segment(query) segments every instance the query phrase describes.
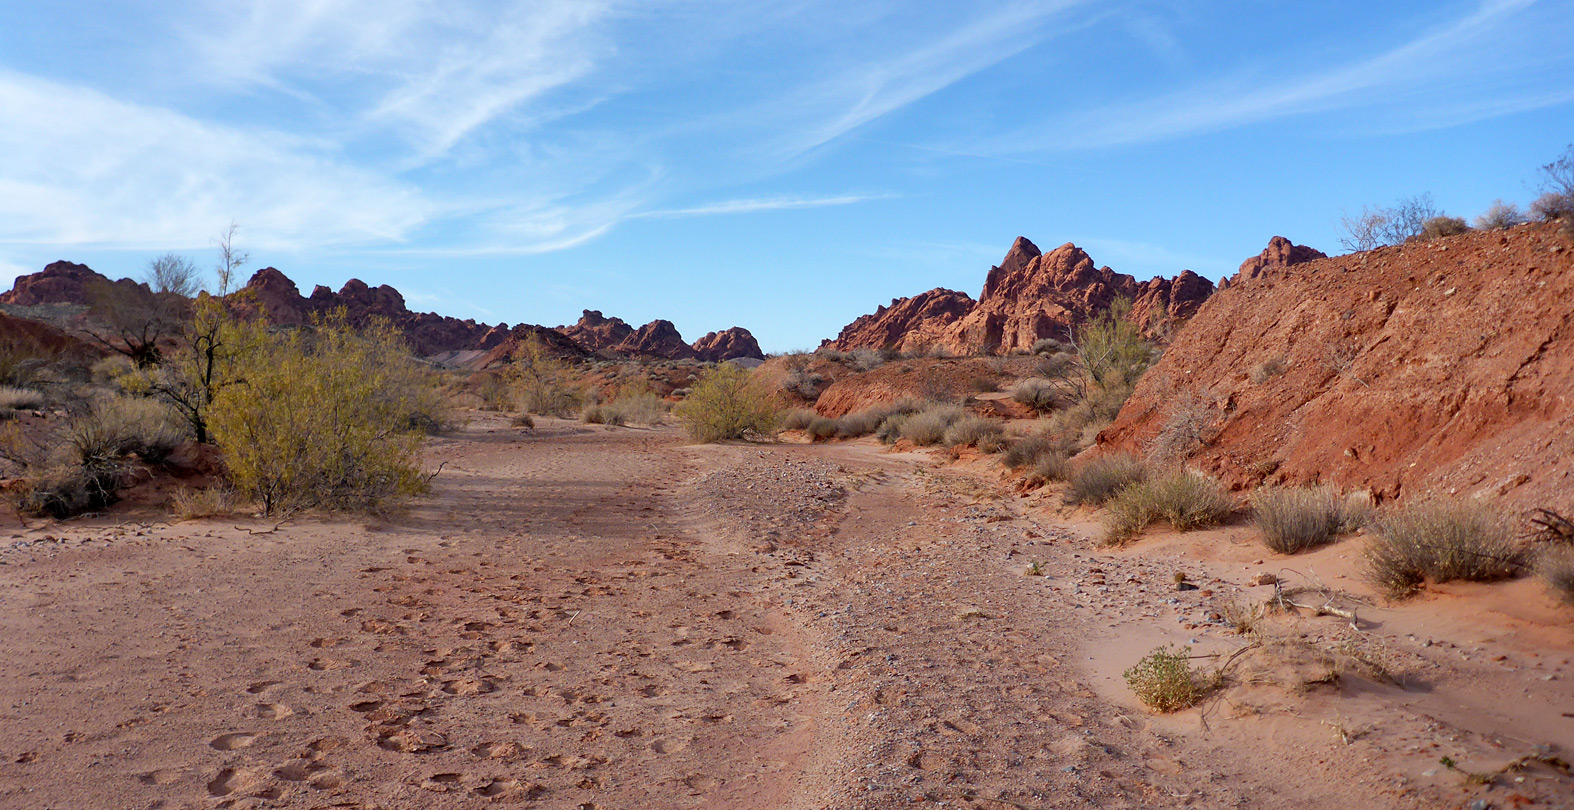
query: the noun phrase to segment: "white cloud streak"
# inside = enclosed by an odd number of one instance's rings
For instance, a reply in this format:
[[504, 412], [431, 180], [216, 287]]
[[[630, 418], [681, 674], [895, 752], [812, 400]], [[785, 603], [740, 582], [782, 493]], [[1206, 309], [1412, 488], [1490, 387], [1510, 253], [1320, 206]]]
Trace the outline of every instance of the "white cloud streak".
[[[1386, 104], [1399, 107], [1407, 129], [1447, 126], [1562, 103], [1571, 99], [1568, 89], [1514, 91], [1515, 76], [1570, 57], [1560, 46], [1546, 47], [1562, 38], [1530, 30], [1536, 23], [1520, 19], [1538, 0], [1487, 0], [1463, 17], [1373, 57], [1311, 75], [1262, 80], [1256, 74], [1217, 81], [1145, 101], [1113, 105], [1035, 125], [992, 140], [986, 148], [1003, 154], [1093, 148], [1161, 141], [1244, 126], [1278, 118], [1347, 109], [1379, 108]], [[1525, 37], [1544, 43], [1530, 52], [1514, 52], [1512, 42]], [[1521, 29], [1506, 37], [1501, 29], [1518, 23]]]
[[0, 155], [0, 240], [20, 243], [90, 245], [139, 249], [205, 245], [209, 237], [234, 218], [245, 225], [248, 243], [257, 245], [334, 244], [398, 241], [428, 220], [435, 209], [418, 190], [398, 181], [342, 163], [318, 151], [317, 144], [300, 137], [258, 130], [244, 130], [200, 121], [172, 111], [120, 101], [95, 91], [0, 70]]
[[680, 218], [703, 216], [737, 214], [850, 205], [874, 200], [893, 199], [898, 195], [849, 195], [813, 198], [791, 197], [733, 200], [688, 208], [648, 211], [630, 215], [630, 219]]

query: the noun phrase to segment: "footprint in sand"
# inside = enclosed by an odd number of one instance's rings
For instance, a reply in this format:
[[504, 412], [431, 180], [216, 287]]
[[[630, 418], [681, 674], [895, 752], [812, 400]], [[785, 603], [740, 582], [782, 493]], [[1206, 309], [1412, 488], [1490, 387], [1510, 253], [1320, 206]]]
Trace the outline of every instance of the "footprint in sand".
[[258, 735], [250, 733], [236, 732], [221, 735], [210, 741], [209, 746], [217, 750], [224, 751], [238, 750], [249, 747], [254, 743]]
[[510, 761], [524, 757], [528, 751], [517, 742], [509, 741], [494, 741], [483, 743], [471, 749], [471, 754], [477, 758]]
[[246, 689], [247, 693], [255, 695], [260, 694], [268, 690], [269, 688], [281, 684], [277, 681], [260, 681], [252, 684]]
[[472, 696], [484, 694], [494, 691], [495, 687], [493, 683], [485, 679], [477, 678], [462, 678], [443, 682], [442, 691], [448, 694], [458, 696]]
[[652, 742], [649, 746], [650, 750], [658, 754], [671, 754], [680, 752], [688, 747], [688, 742], [680, 740], [657, 740]]
[[207, 785], [208, 793], [215, 797], [223, 797], [238, 793], [250, 791], [262, 784], [262, 776], [256, 772], [248, 769], [234, 768], [224, 768]]
[[177, 781], [180, 777], [179, 772], [166, 769], [160, 769], [138, 775], [138, 779], [142, 784], [156, 786], [163, 786], [171, 784]]
[[302, 782], [307, 781], [320, 772], [327, 770], [328, 766], [309, 760], [294, 760], [286, 763], [273, 771], [273, 775], [280, 779], [291, 782]]
[[285, 719], [294, 715], [295, 711], [289, 707], [282, 704], [274, 703], [260, 703], [255, 705], [255, 711], [257, 716], [264, 719], [277, 720]]

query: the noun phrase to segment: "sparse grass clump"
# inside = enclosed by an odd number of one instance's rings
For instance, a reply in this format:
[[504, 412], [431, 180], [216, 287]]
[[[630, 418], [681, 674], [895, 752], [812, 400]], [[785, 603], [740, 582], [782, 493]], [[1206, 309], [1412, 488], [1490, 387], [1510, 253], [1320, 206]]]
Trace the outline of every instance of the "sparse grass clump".
[[936, 405], [910, 416], [902, 422], [901, 437], [919, 446], [931, 446], [939, 444], [944, 440], [947, 428], [964, 417], [965, 411], [958, 406]]
[[1484, 212], [1475, 219], [1475, 227], [1482, 230], [1496, 230], [1509, 228], [1527, 221], [1515, 204], [1498, 199]]
[[1364, 510], [1355, 507], [1353, 500], [1345, 497], [1330, 486], [1315, 487], [1276, 487], [1260, 489], [1251, 495], [1252, 518], [1262, 536], [1264, 544], [1272, 550], [1284, 554], [1294, 554], [1326, 544], [1337, 535], [1353, 531], [1365, 520]]
[[1373, 584], [1395, 597], [1405, 596], [1421, 588], [1427, 580], [1445, 582], [1454, 580], [1487, 581], [1513, 576], [1522, 567], [1523, 553], [1513, 542], [1510, 527], [1503, 517], [1484, 505], [1475, 502], [1439, 499], [1412, 504], [1395, 510], [1376, 521], [1374, 537], [1365, 549], [1366, 575]]
[[1142, 461], [1128, 453], [1106, 453], [1084, 463], [1072, 471], [1068, 479], [1067, 501], [1076, 504], [1101, 505], [1113, 498], [1119, 491], [1147, 479], [1148, 471]]
[[805, 430], [819, 416], [813, 410], [798, 408], [787, 412], [782, 421], [782, 430]]
[[1169, 713], [1194, 706], [1216, 686], [1217, 677], [1210, 677], [1193, 669], [1189, 663], [1190, 647], [1173, 647], [1166, 645], [1152, 651], [1123, 673], [1123, 677], [1138, 699], [1154, 712]]
[[47, 398], [42, 392], [30, 389], [5, 386], [0, 388], [0, 410], [18, 411], [23, 410], [41, 410], [47, 405]]
[[192, 520], [227, 515], [235, 511], [238, 506], [236, 496], [228, 489], [218, 486], [196, 489], [182, 486], [171, 498], [171, 510], [176, 520]]
[[623, 426], [629, 424], [660, 425], [664, 412], [663, 401], [653, 393], [644, 392], [635, 394], [622, 395], [608, 402], [590, 405], [582, 411], [581, 418], [585, 423], [613, 426]]
[[1254, 384], [1262, 384], [1271, 379], [1284, 373], [1286, 369], [1285, 361], [1282, 356], [1275, 356], [1266, 359], [1252, 367], [1249, 373], [1249, 377]]
[[1053, 410], [1062, 403], [1062, 389], [1049, 380], [1042, 378], [1027, 378], [1016, 384], [1012, 391], [1012, 398], [1017, 402], [1037, 412], [1047, 412]]
[[1065, 454], [1059, 451], [1053, 450], [1039, 456], [1030, 467], [1027, 478], [1030, 483], [1037, 485], [1042, 485], [1049, 482], [1063, 481], [1067, 479], [1070, 473], [1070, 467], [1069, 460]]
[[813, 440], [826, 440], [836, 437], [838, 430], [838, 420], [817, 416], [806, 426], [805, 431]]
[[1418, 239], [1425, 241], [1467, 233], [1471, 230], [1463, 218], [1440, 215], [1426, 220], [1423, 224]]
[[1216, 420], [1211, 407], [1204, 397], [1194, 392], [1186, 392], [1177, 397], [1171, 404], [1163, 424], [1149, 446], [1149, 456], [1160, 461], [1177, 461], [1187, 457], [1206, 444], [1213, 434]]
[[749, 371], [730, 363], [724, 363], [707, 370], [692, 387], [688, 396], [674, 411], [684, 420], [690, 437], [697, 441], [705, 443], [756, 436], [775, 435], [781, 420], [781, 409], [774, 396], [752, 379]]
[[1003, 449], [1005, 445], [1003, 423], [997, 420], [968, 415], [951, 424], [943, 433], [943, 443], [948, 447], [973, 446], [985, 453], [995, 453]]
[[1201, 473], [1182, 469], [1176, 469], [1123, 488], [1106, 503], [1106, 543], [1120, 544], [1128, 541], [1154, 522], [1166, 522], [1176, 530], [1183, 532], [1215, 525], [1223, 521], [1234, 509], [1234, 502], [1218, 481]]
[[875, 432], [875, 438], [882, 443], [888, 445], [893, 445], [900, 440], [907, 421], [911, 418], [911, 414], [897, 414], [883, 421]]
[[796, 395], [806, 401], [813, 402], [817, 400], [822, 391], [822, 386], [826, 383], [826, 379], [823, 375], [803, 369], [798, 369], [790, 372], [783, 384], [783, 390]]

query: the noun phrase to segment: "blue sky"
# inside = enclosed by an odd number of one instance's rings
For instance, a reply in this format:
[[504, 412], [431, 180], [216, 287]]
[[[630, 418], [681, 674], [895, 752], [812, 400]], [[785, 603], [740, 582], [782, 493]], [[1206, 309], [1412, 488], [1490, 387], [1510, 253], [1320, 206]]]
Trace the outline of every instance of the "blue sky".
[[751, 328], [768, 351], [811, 346], [879, 303], [942, 285], [977, 294], [987, 270], [1020, 234], [1047, 248], [1076, 241], [1099, 262], [1142, 279], [1190, 268], [1217, 280], [1278, 234], [1334, 253], [1341, 213], [1427, 191], [1446, 212], [1472, 217], [1499, 197], [1524, 204], [1535, 196], [1536, 172], [1574, 138], [1574, 0], [1357, 3], [967, 0], [947, 2], [537, 0], [517, 3], [420, 0], [168, 0], [164, 2], [44, 3], [0, 0], [0, 282], [66, 258], [115, 276], [141, 274], [150, 257], [173, 249], [209, 264], [215, 237], [233, 220], [254, 267], [277, 265], [306, 289], [355, 277], [400, 288], [413, 308], [492, 322], [572, 323], [586, 307], [639, 324], [662, 316], [691, 338], [735, 324]]

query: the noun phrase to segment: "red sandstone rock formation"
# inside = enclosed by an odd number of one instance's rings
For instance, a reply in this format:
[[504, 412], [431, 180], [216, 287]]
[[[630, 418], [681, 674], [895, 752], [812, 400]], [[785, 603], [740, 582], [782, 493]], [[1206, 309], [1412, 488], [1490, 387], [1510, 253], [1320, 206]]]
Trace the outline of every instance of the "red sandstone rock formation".
[[765, 359], [755, 338], [747, 329], [740, 327], [732, 327], [718, 332], [711, 332], [692, 343], [692, 348], [699, 360], [710, 362], [721, 362], [727, 360], [740, 358]]
[[635, 357], [654, 357], [668, 359], [695, 359], [697, 355], [694, 349], [682, 339], [681, 335], [670, 321], [658, 319], [639, 328], [615, 346], [614, 350], [620, 354]]
[[[1428, 493], [1487, 496], [1513, 507], [1574, 508], [1574, 257], [1574, 245], [1548, 223], [1297, 262], [1291, 271], [1250, 260], [1239, 281], [1210, 298], [1139, 384], [1114, 424], [1100, 436], [1100, 447], [1142, 451], [1163, 427], [1173, 404], [1186, 393], [1202, 397], [1210, 406], [1218, 433], [1188, 461], [1237, 486], [1322, 481], [1348, 488], [1367, 488], [1383, 499]], [[1275, 255], [1294, 256], [1294, 250], [1270, 249]]]
[[1242, 263], [1237, 274], [1229, 283], [1234, 284], [1258, 278], [1273, 269], [1280, 269], [1328, 257], [1323, 253], [1310, 247], [1295, 245], [1282, 236], [1275, 236], [1270, 239], [1267, 247], [1261, 254], [1249, 258]]
[[0, 303], [27, 306], [47, 304], [65, 304], [91, 306], [96, 303], [93, 291], [94, 286], [111, 284], [130, 292], [148, 292], [147, 286], [129, 279], [123, 279], [114, 282], [86, 266], [65, 261], [58, 261], [48, 264], [42, 272], [18, 277], [11, 291], [0, 295]]
[[610, 352], [634, 333], [634, 329], [620, 318], [606, 318], [600, 311], [590, 310], [583, 310], [581, 319], [574, 326], [560, 326], [556, 330], [593, 352]]
[[243, 307], [260, 307], [271, 323], [291, 325], [306, 323], [314, 316], [327, 314], [342, 307], [350, 324], [360, 326], [375, 317], [384, 318], [403, 332], [413, 351], [423, 356], [441, 352], [495, 347], [502, 338], [497, 336], [491, 345], [485, 345], [494, 328], [471, 320], [462, 320], [430, 313], [410, 313], [402, 295], [389, 285], [371, 287], [359, 279], [350, 279], [337, 294], [319, 284], [309, 298], [302, 297], [296, 284], [277, 269], [268, 266], [256, 272], [238, 295]]
[[937, 288], [913, 297], [893, 299], [889, 307], [881, 306], [872, 314], [860, 317], [842, 329], [835, 340], [827, 342], [838, 350], [847, 351], [860, 348], [893, 349], [909, 352], [917, 352], [937, 343], [951, 326], [970, 312], [976, 304], [966, 293], [941, 288]]
[[1042, 337], [1064, 338], [1067, 332], [1107, 309], [1116, 298], [1132, 300], [1132, 318], [1159, 337], [1166, 333], [1169, 325], [1189, 318], [1214, 290], [1213, 282], [1186, 270], [1174, 279], [1161, 278], [1140, 284], [1132, 277], [1095, 264], [1085, 251], [1069, 243], [1045, 255], [1027, 238], [1019, 236], [999, 266], [991, 268], [977, 303], [962, 293], [940, 289], [912, 298], [894, 300], [891, 304], [846, 326], [831, 344], [842, 351], [858, 348], [897, 348], [908, 352], [937, 347], [953, 354], [1002, 353], [1029, 349]]

